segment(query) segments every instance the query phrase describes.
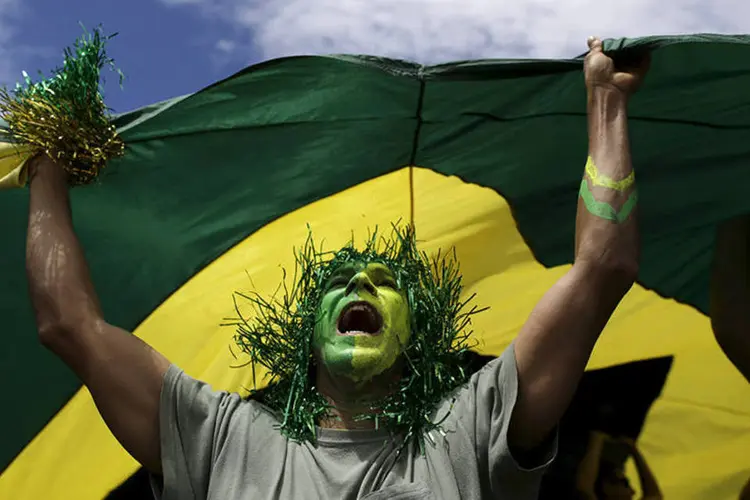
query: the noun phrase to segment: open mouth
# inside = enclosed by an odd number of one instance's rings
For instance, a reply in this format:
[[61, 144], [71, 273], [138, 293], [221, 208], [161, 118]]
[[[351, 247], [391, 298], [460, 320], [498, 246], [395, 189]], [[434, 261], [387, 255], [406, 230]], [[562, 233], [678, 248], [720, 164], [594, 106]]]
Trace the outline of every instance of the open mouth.
[[374, 335], [380, 333], [383, 325], [383, 321], [382, 317], [375, 307], [366, 302], [355, 302], [346, 306], [340, 314], [337, 326], [338, 333], [342, 335]]

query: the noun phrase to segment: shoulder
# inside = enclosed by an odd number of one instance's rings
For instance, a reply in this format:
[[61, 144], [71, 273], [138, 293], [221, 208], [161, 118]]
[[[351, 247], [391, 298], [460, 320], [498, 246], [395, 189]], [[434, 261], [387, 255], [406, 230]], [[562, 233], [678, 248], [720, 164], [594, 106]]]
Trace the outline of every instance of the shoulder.
[[514, 400], [517, 392], [517, 371], [514, 347], [512, 343], [497, 357], [487, 356], [473, 353], [467, 365], [467, 369], [472, 373], [468, 381], [457, 388], [446, 396], [438, 407], [436, 413], [437, 421], [447, 418], [451, 419], [466, 413], [474, 413], [478, 406], [488, 403], [487, 399], [493, 400], [498, 398]]
[[514, 345], [512, 342], [498, 357], [483, 356], [484, 362], [481, 366], [477, 366], [474, 372], [466, 383], [457, 389], [453, 396], [472, 396], [475, 398], [483, 397], [487, 393], [508, 392], [515, 394], [517, 387], [517, 366]]
[[168, 369], [164, 377], [161, 396], [161, 407], [164, 413], [172, 413], [174, 417], [191, 416], [195, 419], [215, 418], [219, 422], [228, 422], [236, 418], [264, 418], [268, 420], [278, 420], [277, 415], [268, 407], [252, 398], [244, 396], [236, 392], [214, 389], [209, 383], [190, 376], [177, 366], [173, 364]]

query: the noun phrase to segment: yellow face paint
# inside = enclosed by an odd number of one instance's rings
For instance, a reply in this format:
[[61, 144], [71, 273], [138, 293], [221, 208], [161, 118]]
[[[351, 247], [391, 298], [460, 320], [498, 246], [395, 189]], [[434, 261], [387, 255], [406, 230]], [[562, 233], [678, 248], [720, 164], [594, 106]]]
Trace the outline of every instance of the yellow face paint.
[[408, 303], [404, 294], [398, 287], [390, 268], [378, 263], [352, 263], [341, 267], [330, 278], [319, 307], [313, 342], [318, 359], [332, 373], [345, 376], [357, 383], [365, 382], [384, 372], [393, 366], [405, 348], [411, 335]]
[[607, 188], [621, 192], [623, 192], [632, 187], [635, 182], [635, 174], [632, 170], [629, 175], [623, 179], [619, 180], [615, 180], [601, 173], [598, 169], [590, 156], [589, 155], [585, 167], [585, 171], [591, 182], [592, 186], [595, 186]]

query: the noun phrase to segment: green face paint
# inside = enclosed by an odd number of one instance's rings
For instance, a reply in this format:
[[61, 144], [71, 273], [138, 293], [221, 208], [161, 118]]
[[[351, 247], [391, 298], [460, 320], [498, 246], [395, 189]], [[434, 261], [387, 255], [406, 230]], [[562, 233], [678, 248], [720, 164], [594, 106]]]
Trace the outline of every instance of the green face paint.
[[619, 224], [627, 220], [633, 210], [636, 206], [638, 201], [638, 193], [636, 189], [632, 192], [619, 212], [613, 207], [607, 203], [596, 200], [593, 194], [589, 189], [587, 180], [584, 178], [581, 183], [579, 193], [584, 203], [585, 208], [593, 215]]
[[398, 287], [390, 268], [378, 263], [349, 263], [336, 270], [325, 285], [325, 290], [318, 309], [313, 344], [318, 359], [331, 373], [348, 377], [356, 383], [365, 382], [392, 367], [405, 348], [411, 335], [408, 303], [404, 294]]

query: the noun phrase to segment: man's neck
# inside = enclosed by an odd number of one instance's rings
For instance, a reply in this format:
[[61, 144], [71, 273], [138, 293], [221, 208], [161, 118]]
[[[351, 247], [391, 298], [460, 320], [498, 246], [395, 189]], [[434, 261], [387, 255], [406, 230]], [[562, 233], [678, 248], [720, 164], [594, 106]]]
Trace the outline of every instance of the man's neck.
[[317, 388], [331, 406], [328, 415], [320, 419], [319, 424], [322, 428], [356, 430], [375, 429], [375, 420], [361, 417], [379, 412], [376, 404], [391, 393], [398, 382], [401, 370], [395, 367], [369, 381], [362, 383], [356, 383], [348, 378], [333, 375], [325, 369], [318, 369], [316, 375]]
[[371, 414], [374, 411], [369, 407], [362, 407], [358, 409], [347, 408], [337, 402], [325, 397], [331, 406], [328, 414], [320, 419], [319, 426], [323, 428], [347, 430], [368, 430], [376, 428], [373, 420], [368, 418], [362, 419], [363, 415]]

